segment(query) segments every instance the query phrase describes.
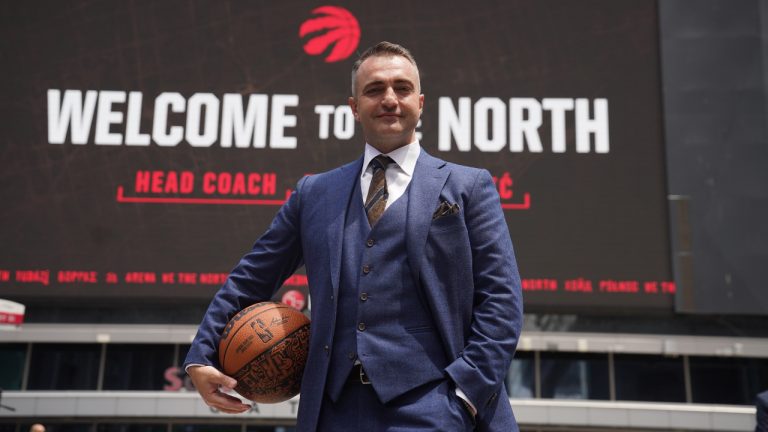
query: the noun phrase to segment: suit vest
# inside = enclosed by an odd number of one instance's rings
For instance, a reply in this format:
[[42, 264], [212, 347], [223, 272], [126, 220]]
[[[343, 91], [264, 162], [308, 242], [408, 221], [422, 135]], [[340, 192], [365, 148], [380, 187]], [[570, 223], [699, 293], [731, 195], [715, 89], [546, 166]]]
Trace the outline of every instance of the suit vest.
[[355, 362], [361, 362], [380, 400], [384, 403], [422, 384], [443, 377], [447, 361], [422, 291], [413, 281], [407, 254], [405, 228], [410, 188], [384, 212], [377, 224], [371, 230], [364, 208], [358, 179], [347, 209], [342, 246], [342, 260], [335, 332], [326, 388], [331, 400], [336, 401]]

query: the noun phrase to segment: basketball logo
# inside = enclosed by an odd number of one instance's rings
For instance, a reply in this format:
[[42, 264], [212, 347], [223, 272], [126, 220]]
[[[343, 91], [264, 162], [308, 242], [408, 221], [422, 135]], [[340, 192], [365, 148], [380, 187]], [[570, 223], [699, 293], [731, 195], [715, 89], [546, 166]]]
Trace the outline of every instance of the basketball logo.
[[328, 56], [323, 60], [327, 63], [337, 62], [346, 59], [354, 52], [358, 45], [360, 37], [360, 29], [357, 19], [346, 9], [335, 6], [321, 6], [313, 10], [311, 14], [319, 16], [307, 20], [300, 26], [299, 33], [300, 38], [311, 35], [303, 47], [305, 52], [310, 55], [320, 55], [333, 45]]

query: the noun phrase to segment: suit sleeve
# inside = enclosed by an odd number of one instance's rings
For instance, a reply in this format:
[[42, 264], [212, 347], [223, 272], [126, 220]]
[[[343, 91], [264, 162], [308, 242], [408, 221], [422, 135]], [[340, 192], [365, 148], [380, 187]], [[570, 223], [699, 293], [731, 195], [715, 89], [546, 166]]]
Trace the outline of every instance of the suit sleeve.
[[218, 346], [221, 334], [229, 319], [245, 307], [261, 301], [268, 301], [284, 282], [302, 263], [301, 237], [299, 219], [301, 203], [301, 190], [308, 177], [304, 177], [299, 182], [296, 189], [281, 208], [268, 229], [255, 243], [251, 251], [245, 255], [231, 272], [226, 281], [214, 297], [207, 310], [184, 362], [184, 368], [191, 364], [210, 365], [220, 369], [218, 358]]
[[512, 244], [497, 192], [490, 174], [483, 169], [477, 176], [471, 193], [465, 204], [465, 218], [472, 254], [472, 265], [474, 288], [471, 326], [462, 354], [445, 370], [453, 381], [471, 400], [480, 414], [498, 398], [516, 348], [522, 326], [523, 313], [521, 284]]

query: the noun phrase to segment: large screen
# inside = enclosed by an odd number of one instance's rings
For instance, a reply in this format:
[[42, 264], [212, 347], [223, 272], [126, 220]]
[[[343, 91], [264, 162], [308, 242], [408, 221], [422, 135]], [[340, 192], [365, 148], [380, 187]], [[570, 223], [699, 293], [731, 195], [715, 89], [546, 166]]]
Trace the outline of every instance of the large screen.
[[[75, 5], [64, 2], [16, 2], [4, 5], [4, 65], [0, 175], [0, 297], [21, 301], [103, 299], [149, 301], [179, 298], [207, 303], [230, 270], [264, 230], [299, 179], [356, 159], [365, 143], [347, 105], [351, 66], [359, 52], [383, 39], [406, 45], [417, 58], [426, 102], [418, 133], [424, 150], [451, 162], [487, 168], [495, 179], [519, 263], [527, 310], [562, 311], [621, 307], [671, 311], [675, 289], [670, 264], [662, 134], [656, 1], [649, 0], [515, 1], [473, 4], [454, 0], [434, 3], [403, 1], [384, 2], [97, 2]], [[301, 268], [286, 287], [307, 292]]]

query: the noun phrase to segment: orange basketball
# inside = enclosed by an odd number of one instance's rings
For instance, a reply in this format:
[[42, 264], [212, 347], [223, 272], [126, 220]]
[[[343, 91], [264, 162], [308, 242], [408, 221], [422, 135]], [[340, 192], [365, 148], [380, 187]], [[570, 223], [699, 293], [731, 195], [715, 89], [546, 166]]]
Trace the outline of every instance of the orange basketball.
[[235, 389], [242, 396], [250, 400], [261, 403], [275, 403], [287, 400], [299, 393], [300, 385], [308, 353], [309, 331], [309, 319], [302, 313], [284, 304], [272, 302], [262, 302], [247, 307], [234, 316], [224, 329], [219, 346], [219, 360], [224, 373], [236, 379], [238, 383]]

